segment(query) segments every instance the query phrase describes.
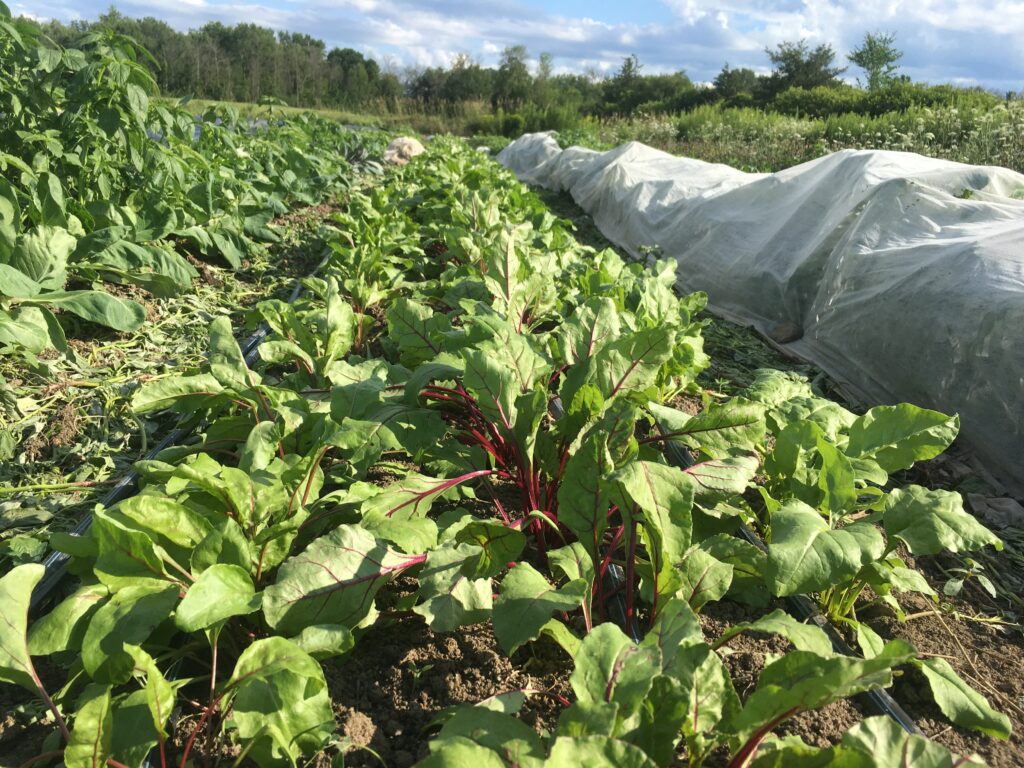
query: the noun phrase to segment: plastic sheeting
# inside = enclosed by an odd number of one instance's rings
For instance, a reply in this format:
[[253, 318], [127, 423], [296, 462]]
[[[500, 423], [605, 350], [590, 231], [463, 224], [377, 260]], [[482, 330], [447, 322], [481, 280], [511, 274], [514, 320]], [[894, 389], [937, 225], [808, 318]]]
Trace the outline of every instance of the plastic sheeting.
[[523, 181], [570, 193], [608, 238], [638, 257], [643, 247], [660, 246], [664, 255], [677, 261], [680, 288], [707, 291], [713, 312], [767, 333], [781, 324], [796, 324], [804, 335], [786, 347], [824, 370], [868, 403], [905, 401], [961, 415], [961, 431], [992, 473], [1019, 494], [1024, 488], [1024, 199], [1024, 176], [1003, 168], [972, 166], [907, 153], [844, 150], [774, 174], [748, 174], [725, 166], [676, 157], [635, 142], [601, 153], [576, 147], [562, 151], [550, 134], [527, 134], [509, 145], [497, 158]]

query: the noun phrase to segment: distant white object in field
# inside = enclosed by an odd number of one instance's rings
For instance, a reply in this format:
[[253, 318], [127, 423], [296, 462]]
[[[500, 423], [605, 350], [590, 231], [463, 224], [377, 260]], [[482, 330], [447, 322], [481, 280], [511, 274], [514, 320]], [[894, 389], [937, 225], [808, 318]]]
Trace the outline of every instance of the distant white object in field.
[[422, 144], [414, 138], [408, 137], [400, 137], [393, 140], [386, 149], [383, 155], [384, 162], [392, 163], [398, 165], [405, 165], [415, 156], [423, 153], [425, 150]]
[[549, 134], [527, 134], [506, 147], [497, 158], [523, 181], [570, 193], [608, 238], [640, 258], [652, 244], [677, 263], [678, 286], [687, 291], [706, 290], [713, 312], [750, 325], [826, 371], [862, 400], [879, 403], [905, 401], [961, 415], [961, 430], [994, 474], [1013, 488], [1024, 488], [1024, 177], [1005, 168], [972, 166], [903, 152], [843, 150], [774, 174], [749, 174], [729, 167], [670, 155], [633, 141], [603, 154], [578, 147], [563, 150]]
[[490, 148], [484, 145], [480, 145], [475, 148], [476, 151], [490, 156], [491, 152]]

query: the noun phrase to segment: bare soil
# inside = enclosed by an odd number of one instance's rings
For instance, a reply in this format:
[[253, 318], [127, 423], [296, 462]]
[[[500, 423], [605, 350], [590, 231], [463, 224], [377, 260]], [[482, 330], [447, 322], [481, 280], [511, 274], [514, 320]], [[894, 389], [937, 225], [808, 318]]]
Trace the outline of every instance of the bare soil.
[[[726, 643], [720, 651], [740, 699], [745, 700], [755, 690], [757, 679], [766, 664], [768, 655], [780, 656], [794, 649], [788, 641], [777, 635], [741, 633]], [[778, 736], [795, 734], [811, 745], [826, 748], [839, 742], [843, 733], [866, 717], [877, 714], [863, 707], [857, 699], [845, 699], [818, 710], [801, 713], [782, 724], [775, 732]], [[739, 623], [756, 620], [778, 606], [760, 609], [725, 601], [707, 604], [699, 618], [707, 641], [712, 642], [730, 627]]]
[[518, 690], [537, 691], [529, 697], [520, 714], [523, 721], [536, 728], [554, 730], [561, 707], [556, 696], [569, 697], [570, 660], [556, 645], [540, 642], [516, 653], [511, 660], [500, 650], [489, 624], [479, 624], [443, 634], [433, 633], [418, 615], [376, 624], [359, 642], [353, 651], [325, 670], [341, 733], [349, 738], [355, 750], [346, 757], [345, 766], [380, 766], [371, 752], [355, 748], [366, 747], [379, 755], [386, 765], [404, 768], [427, 756], [433, 718], [446, 708], [463, 703], [475, 703], [495, 695]]
[[970, 610], [966, 604], [953, 605], [954, 611], [940, 611], [927, 597], [911, 594], [899, 596], [901, 605], [911, 618], [902, 624], [890, 616], [881, 616], [867, 622], [885, 639], [901, 638], [909, 642], [923, 655], [945, 658], [958, 674], [987, 698], [990, 704], [1010, 717], [1014, 729], [1010, 739], [1004, 742], [986, 735], [952, 726], [933, 701], [930, 687], [924, 675], [909, 668], [895, 683], [892, 694], [917, 721], [924, 733], [959, 754], [977, 753], [993, 768], [1020, 768], [1024, 763], [1024, 642], [1020, 630], [969, 618], [955, 609]]

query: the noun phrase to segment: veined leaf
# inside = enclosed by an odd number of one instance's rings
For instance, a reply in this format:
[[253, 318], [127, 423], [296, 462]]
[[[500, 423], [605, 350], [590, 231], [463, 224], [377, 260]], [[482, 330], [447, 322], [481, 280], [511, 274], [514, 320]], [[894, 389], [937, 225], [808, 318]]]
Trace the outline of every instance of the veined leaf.
[[232, 690], [231, 715], [225, 726], [236, 731], [239, 739], [257, 764], [265, 766], [288, 764], [294, 765], [301, 755], [311, 755], [320, 749], [333, 732], [335, 724], [325, 678], [319, 663], [293, 643], [281, 637], [271, 637], [253, 642], [241, 654], [227, 687]]
[[112, 734], [113, 716], [111, 706], [111, 686], [91, 683], [85, 689], [76, 703], [74, 722], [70, 740], [64, 752], [64, 761], [67, 768], [96, 768], [106, 765], [107, 760], [112, 757]]
[[425, 560], [425, 556], [404, 555], [382, 544], [360, 527], [343, 524], [330, 533], [312, 542], [304, 552], [285, 561], [280, 567], [275, 584], [264, 590], [263, 609], [269, 625], [281, 633], [298, 634], [307, 626], [327, 623], [356, 627], [373, 607], [373, 598], [378, 589], [398, 573]]
[[17, 298], [30, 298], [39, 294], [42, 290], [42, 286], [24, 273], [8, 264], [0, 263], [0, 295]]
[[888, 643], [880, 653], [871, 659], [865, 660], [838, 655], [824, 658], [808, 651], [792, 651], [765, 667], [761, 674], [756, 688], [737, 715], [723, 722], [720, 727], [728, 733], [734, 734], [734, 754], [760, 729], [778, 724], [800, 712], [825, 706], [839, 699], [869, 690], [892, 685], [892, 669], [914, 658], [914, 650], [904, 642], [896, 640]]
[[510, 654], [525, 642], [537, 639], [543, 627], [554, 614], [576, 610], [582, 603], [590, 587], [589, 583], [582, 579], [572, 581], [560, 588], [555, 588], [538, 572], [529, 563], [521, 562], [511, 569], [502, 581], [500, 593], [494, 608], [494, 632], [503, 649]]
[[76, 246], [76, 239], [65, 229], [59, 226], [50, 226], [42, 225], [21, 236], [7, 262], [10, 267], [23, 273], [40, 286], [43, 291], [62, 291], [67, 280], [67, 261]]
[[127, 586], [116, 592], [95, 613], [90, 620], [82, 642], [82, 664], [92, 679], [99, 682], [122, 683], [128, 680], [135, 666], [131, 654], [125, 649], [125, 645], [139, 645], [146, 641], [158, 625], [169, 618], [178, 601], [178, 589], [176, 585]]
[[624, 719], [635, 713], [650, 689], [654, 676], [660, 672], [661, 665], [660, 650], [657, 645], [635, 645], [615, 624], [605, 623], [594, 628], [584, 639], [576, 658], [576, 666], [570, 678], [570, 683], [579, 701], [588, 702], [614, 702], [620, 706], [620, 716]]
[[638, 747], [627, 742], [602, 736], [573, 737], [562, 737], [556, 739], [546, 765], [552, 768], [569, 768], [573, 766], [586, 766], [590, 768], [657, 768], [657, 764], [652, 760]]
[[877, 406], [855, 420], [849, 428], [849, 442], [845, 452], [852, 458], [871, 457], [888, 473], [911, 467], [915, 462], [932, 458], [944, 451], [954, 440], [959, 430], [959, 417], [947, 415], [905, 403], [894, 406]]
[[33, 590], [44, 575], [45, 569], [41, 564], [26, 564], [15, 567], [0, 579], [0, 680], [20, 686], [34, 692], [38, 689], [37, 676], [32, 663], [27, 639], [28, 607]]
[[86, 320], [124, 332], [133, 331], [141, 327], [146, 318], [145, 308], [136, 302], [120, 298], [101, 291], [80, 290], [76, 291], [57, 291], [40, 294], [32, 299], [22, 300], [23, 305], [32, 306], [38, 305], [46, 307], [51, 306], [68, 311]]
[[458, 705], [450, 718], [445, 722], [435, 743], [444, 744], [452, 740], [464, 739], [501, 756], [511, 764], [525, 768], [540, 768], [544, 763], [544, 746], [538, 733], [522, 722], [503, 712], [489, 709], [486, 703], [475, 705]]
[[841, 745], [858, 751], [869, 757], [872, 768], [904, 768], [909, 765], [915, 768], [982, 768], [986, 764], [979, 760], [968, 758], [958, 758], [937, 742], [920, 736], [909, 734], [892, 718], [881, 715], [868, 718], [854, 726], [842, 736]]
[[572, 364], [589, 358], [605, 345], [619, 336], [621, 331], [620, 316], [614, 302], [608, 298], [593, 296], [576, 308], [572, 315], [563, 322], [557, 331], [564, 361]]
[[189, 412], [201, 407], [212, 407], [215, 403], [226, 401], [225, 389], [212, 374], [199, 374], [190, 376], [176, 376], [161, 378], [146, 382], [132, 396], [132, 408], [138, 413], [142, 413], [169, 408], [181, 412]]
[[480, 557], [480, 547], [470, 544], [436, 548], [428, 552], [423, 568], [419, 571], [420, 595], [425, 601], [413, 607], [414, 612], [424, 617], [431, 629], [437, 632], [450, 632], [461, 626], [482, 622], [490, 615], [493, 601], [490, 578], [475, 578], [465, 573], [465, 566]]
[[647, 405], [661, 427], [674, 439], [700, 451], [709, 458], [726, 458], [740, 452], [753, 452], [764, 439], [765, 432], [764, 405], [739, 398], [734, 398], [720, 405], [714, 404], [695, 416], [653, 402]]
[[992, 708], [984, 696], [974, 689], [960, 677], [945, 659], [937, 657], [918, 659], [915, 663], [929, 682], [934, 699], [942, 711], [952, 722], [961, 727], [981, 732], [1004, 741], [1010, 737], [1012, 730], [1011, 721], [1006, 715]]
[[109, 594], [108, 588], [100, 583], [81, 587], [55, 607], [52, 611], [34, 622], [28, 634], [29, 649], [33, 655], [42, 656], [67, 650], [75, 651], [80, 650], [83, 637], [89, 620]]
[[190, 587], [176, 610], [175, 623], [183, 631], [192, 632], [211, 627], [233, 616], [250, 614], [260, 609], [261, 596], [256, 595], [249, 573], [236, 565], [218, 563], [204, 570]]
[[451, 329], [449, 319], [445, 315], [436, 314], [427, 307], [405, 298], [398, 298], [387, 310], [387, 320], [389, 337], [399, 345], [403, 364], [412, 367], [432, 359], [441, 351], [441, 335]]
[[894, 489], [885, 500], [882, 520], [887, 536], [901, 539], [913, 555], [933, 555], [947, 550], [954, 552], [977, 550], [989, 545], [1002, 550], [1002, 541], [978, 522], [974, 516], [964, 510], [961, 497], [958, 493], [940, 490], [930, 490], [914, 484], [901, 489]]
[[789, 640], [796, 649], [811, 652], [823, 657], [827, 657], [833, 654], [833, 646], [825, 632], [818, 626], [802, 623], [780, 609], [776, 609], [770, 613], [752, 622], [745, 622], [731, 626], [719, 637], [714, 646], [716, 648], [726, 644], [730, 639], [743, 632], [753, 631], [777, 634]]
[[885, 550], [885, 543], [880, 533], [871, 522], [857, 522], [840, 529], [832, 529], [818, 511], [796, 500], [788, 502], [772, 515], [771, 540], [768, 546], [766, 581], [775, 596], [783, 596], [818, 591], [846, 582], [855, 577], [863, 566], [880, 558]]
[[683, 470], [685, 479], [692, 485], [694, 495], [703, 501], [711, 499], [720, 498], [724, 495], [742, 494], [750, 484], [761, 464], [756, 456], [733, 456], [725, 458], [707, 460], [692, 465]]
[[693, 491], [683, 472], [677, 468], [652, 462], [638, 460], [630, 462], [616, 470], [613, 477], [624, 497], [619, 503], [620, 509], [627, 510], [633, 505], [639, 506], [644, 531], [648, 539], [649, 554], [655, 571], [659, 599], [675, 592], [681, 584], [682, 576], [679, 568], [691, 543]]
[[224, 316], [215, 319], [210, 327], [209, 338], [209, 357], [210, 373], [224, 387], [240, 392], [260, 382], [258, 376], [249, 369], [233, 334], [230, 319]]

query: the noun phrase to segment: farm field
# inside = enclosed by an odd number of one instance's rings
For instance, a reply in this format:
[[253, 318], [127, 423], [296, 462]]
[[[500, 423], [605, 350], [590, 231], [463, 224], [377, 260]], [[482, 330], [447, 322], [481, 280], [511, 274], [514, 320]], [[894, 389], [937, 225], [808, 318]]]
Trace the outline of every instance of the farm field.
[[[966, 510], [960, 493], [981, 480], [956, 475], [958, 418], [915, 407], [844, 404], [825, 377], [783, 358], [743, 330], [707, 317], [703, 294], [676, 295], [674, 262], [632, 263], [607, 246], [565, 198], [539, 196], [462, 140], [439, 136], [408, 166], [381, 169], [382, 138], [307, 115], [253, 122], [228, 109], [206, 109], [199, 123], [186, 110], [150, 102], [131, 41], [113, 36], [55, 60], [0, 23], [0, 51], [20, 82], [0, 92], [0, 111], [21, 121], [0, 131], [0, 380], [3, 384], [0, 485], [0, 764], [16, 766], [384, 765], [717, 766], [1015, 766], [1024, 762], [1019, 582], [1012, 581], [1021, 541], [1003, 541]], [[112, 504], [97, 504], [133, 467], [138, 481]]]

